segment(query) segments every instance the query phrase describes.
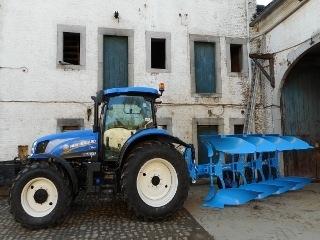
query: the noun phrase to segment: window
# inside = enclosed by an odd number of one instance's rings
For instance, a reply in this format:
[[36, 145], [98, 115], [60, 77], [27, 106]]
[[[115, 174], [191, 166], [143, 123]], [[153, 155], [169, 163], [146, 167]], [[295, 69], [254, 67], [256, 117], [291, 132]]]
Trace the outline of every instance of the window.
[[77, 26], [61, 25], [59, 24], [57, 28], [57, 67], [64, 69], [84, 69], [86, 62], [86, 47], [85, 49], [86, 43], [86, 28], [82, 26]]
[[157, 126], [159, 129], [163, 129], [168, 131], [168, 133], [172, 135], [172, 119], [170, 118], [157, 118]]
[[57, 132], [64, 132], [78, 130], [84, 129], [84, 119], [58, 119], [57, 122]]
[[244, 39], [230, 38], [226, 38], [227, 54], [227, 65], [228, 75], [234, 75], [238, 76], [239, 75], [243, 76], [248, 74], [248, 58], [246, 40]]
[[195, 87], [196, 93], [216, 93], [216, 87], [215, 64], [215, 43], [199, 42], [194, 42], [194, 47], [195, 69]]
[[230, 44], [230, 50], [231, 72], [241, 72], [242, 62], [242, 45], [232, 44]]
[[80, 130], [80, 126], [62, 126], [62, 132], [67, 132], [71, 131]]
[[215, 36], [190, 35], [190, 56], [191, 76], [192, 96], [207, 95], [214, 97], [221, 97], [222, 83], [221, 75], [220, 42], [220, 38]]
[[194, 144], [196, 152], [196, 156], [198, 156], [197, 161], [202, 164], [208, 162], [208, 159], [206, 147], [201, 143], [199, 135], [220, 134], [224, 131], [224, 120], [221, 118], [193, 118], [192, 121], [192, 137], [193, 137], [192, 141]]
[[242, 134], [244, 129], [244, 125], [243, 124], [241, 125], [234, 125], [234, 134]]
[[76, 33], [64, 32], [63, 35], [63, 62], [65, 62], [67, 64], [80, 65], [80, 33]]
[[[98, 89], [103, 89], [112, 87], [127, 86], [134, 86], [134, 81], [133, 79], [134, 75], [134, 31], [131, 29], [126, 29], [104, 28], [99, 27], [98, 32]], [[108, 64], [112, 58], [113, 55], [114, 57], [112, 65]], [[121, 52], [125, 53], [117, 56], [117, 52]], [[117, 84], [116, 81], [120, 81]]]
[[152, 112], [152, 100], [147, 97], [139, 96], [130, 96], [120, 95], [118, 96], [114, 96], [109, 98], [107, 106], [105, 105], [106, 110], [105, 119], [105, 125], [103, 129], [103, 145], [105, 149], [104, 153], [106, 158], [113, 159], [117, 159], [125, 142], [133, 135], [139, 131], [147, 128], [151, 128], [155, 126], [153, 117]]
[[150, 72], [163, 72], [163, 73], [172, 71], [171, 70], [171, 37], [170, 33], [156, 32], [154, 32], [146, 31], [146, 38], [147, 66], [147, 71]]
[[204, 164], [209, 162], [208, 153], [206, 147], [201, 141], [200, 135], [214, 135], [218, 134], [218, 126], [216, 125], [198, 125], [197, 128], [197, 133], [198, 151], [198, 163], [200, 164]]
[[151, 68], [161, 69], [165, 69], [166, 67], [166, 49], [165, 44], [166, 46], [166, 41], [165, 39], [161, 39], [151, 38]]
[[121, 96], [115, 96], [110, 98], [108, 103], [106, 116], [105, 127], [107, 131], [113, 128], [123, 128], [131, 131], [131, 133], [135, 133], [136, 131], [154, 126], [152, 115], [151, 101], [147, 97], [137, 96]]
[[128, 75], [129, 71], [128, 66], [129, 66], [128, 55], [128, 37], [124, 36], [104, 35], [103, 40], [103, 89], [113, 88], [118, 87], [128, 87]]
[[244, 118], [230, 118], [229, 120], [230, 134], [242, 134], [244, 129]]

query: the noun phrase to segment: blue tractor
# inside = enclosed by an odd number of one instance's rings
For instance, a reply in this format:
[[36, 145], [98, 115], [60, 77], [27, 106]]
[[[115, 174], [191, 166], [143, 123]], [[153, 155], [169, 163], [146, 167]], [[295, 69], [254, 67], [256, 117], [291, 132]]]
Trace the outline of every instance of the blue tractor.
[[98, 91], [96, 96], [92, 97], [94, 101], [94, 124], [92, 130], [83, 130], [60, 133], [39, 138], [33, 143], [30, 155], [25, 166], [18, 174], [12, 185], [9, 201], [11, 211], [16, 221], [29, 228], [42, 228], [53, 224], [63, 217], [68, 211], [72, 202], [81, 190], [91, 193], [97, 193], [105, 197], [115, 198], [120, 196], [136, 214], [140, 219], [156, 220], [163, 219], [173, 214], [182, 207], [188, 193], [190, 182], [188, 167], [183, 155], [186, 149], [194, 153], [193, 146], [184, 142], [178, 138], [168, 134], [166, 130], [157, 128], [156, 111], [157, 98], [161, 96], [164, 89], [162, 84], [159, 93], [156, 89], [144, 87], [136, 87], [116, 88]]
[[200, 143], [207, 149], [207, 155], [200, 165], [195, 160], [195, 150], [192, 144], [188, 144], [176, 137], [170, 135], [164, 130], [157, 128], [156, 115], [156, 102], [164, 90], [163, 85], [159, 85], [160, 95], [157, 89], [141, 87], [114, 88], [98, 92], [94, 99], [94, 122], [93, 129], [54, 134], [37, 139], [32, 145], [31, 154], [13, 182], [9, 200], [11, 211], [16, 221], [29, 228], [39, 228], [48, 226], [58, 221], [67, 213], [73, 200], [81, 190], [91, 193], [95, 193], [114, 199], [120, 195], [139, 218], [147, 220], [161, 220], [173, 214], [182, 207], [187, 197], [190, 184], [200, 177], [209, 178], [209, 191], [202, 206], [224, 209], [225, 205], [239, 205], [254, 200], [302, 188], [315, 179], [309, 177], [291, 176], [284, 177], [280, 175], [279, 159], [283, 151], [307, 150], [314, 148], [306, 142], [293, 136], [284, 136], [275, 134], [200, 135]]

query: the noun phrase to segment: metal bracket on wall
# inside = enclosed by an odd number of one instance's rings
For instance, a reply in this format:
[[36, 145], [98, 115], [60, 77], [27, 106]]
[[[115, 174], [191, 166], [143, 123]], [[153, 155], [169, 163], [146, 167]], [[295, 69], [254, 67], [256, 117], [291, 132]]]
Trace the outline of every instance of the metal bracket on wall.
[[[274, 58], [273, 54], [249, 54], [249, 56], [255, 63], [266, 77], [270, 82], [271, 85], [274, 89], [275, 85], [274, 68]], [[265, 60], [269, 60], [269, 73], [265, 70], [261, 63], [257, 60], [260, 59]]]

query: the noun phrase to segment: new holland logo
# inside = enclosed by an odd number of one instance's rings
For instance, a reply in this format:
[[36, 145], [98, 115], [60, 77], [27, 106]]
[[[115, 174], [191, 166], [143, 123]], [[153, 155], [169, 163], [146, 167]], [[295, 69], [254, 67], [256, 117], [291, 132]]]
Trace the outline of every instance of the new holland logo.
[[62, 148], [64, 151], [64, 153], [70, 152], [71, 150], [82, 147], [91, 145], [96, 143], [97, 141], [94, 139], [90, 139], [92, 140], [82, 140], [82, 141], [71, 144], [70, 145], [66, 144], [63, 145]]

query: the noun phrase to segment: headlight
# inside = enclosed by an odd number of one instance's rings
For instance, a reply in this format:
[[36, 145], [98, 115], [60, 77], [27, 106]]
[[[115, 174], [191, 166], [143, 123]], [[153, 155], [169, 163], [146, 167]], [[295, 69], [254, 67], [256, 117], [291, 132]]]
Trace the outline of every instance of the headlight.
[[33, 142], [31, 149], [31, 155], [35, 153], [36, 145], [37, 145], [37, 141]]
[[37, 145], [35, 141], [33, 148], [32, 146], [33, 149], [31, 150], [31, 154], [33, 150], [35, 154], [39, 154], [44, 153], [47, 146], [49, 142], [49, 140], [44, 141], [40, 142]]

